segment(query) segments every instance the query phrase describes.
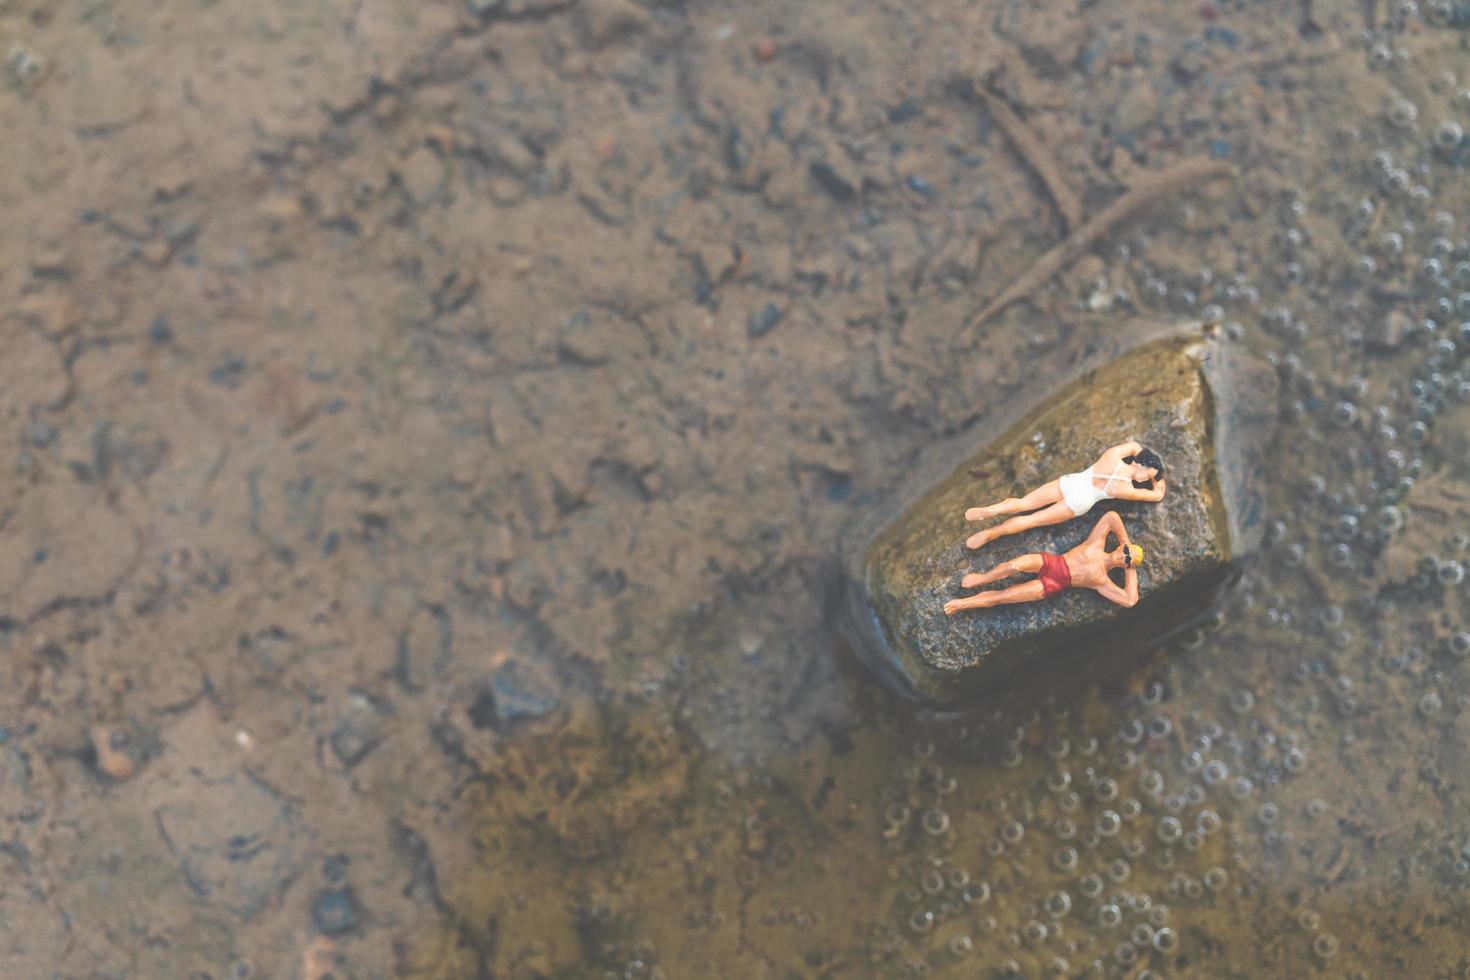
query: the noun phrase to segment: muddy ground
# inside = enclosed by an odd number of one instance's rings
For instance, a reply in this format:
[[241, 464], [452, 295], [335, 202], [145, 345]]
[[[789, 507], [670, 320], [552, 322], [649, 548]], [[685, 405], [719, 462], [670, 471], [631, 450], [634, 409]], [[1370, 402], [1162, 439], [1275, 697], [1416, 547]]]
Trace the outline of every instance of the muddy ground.
[[[1354, 247], [1301, 248], [1294, 202], [1324, 200], [1323, 243], [1363, 193], [1373, 151], [1395, 139], [1428, 146], [1444, 113], [1467, 119], [1460, 14], [1359, 3], [701, 3], [565, 0], [0, 3], [0, 208], [0, 960], [11, 977], [284, 977], [881, 976], [1016, 968], [1080, 976], [1103, 945], [1027, 929], [1053, 847], [1000, 868], [995, 814], [1024, 802], [1051, 762], [1005, 769], [1009, 749], [969, 751], [973, 729], [913, 716], [845, 657], [824, 615], [831, 560], [841, 530], [931, 443], [1043, 388], [1131, 317], [1196, 318], [1217, 298], [1247, 344], [1287, 364], [1288, 471], [1273, 504], [1288, 516], [1307, 474], [1337, 469], [1324, 418], [1366, 355], [1351, 311], [1386, 300], [1348, 276]], [[1387, 870], [1447, 846], [1468, 821], [1422, 778], [1384, 788], [1343, 855], [1340, 824], [1313, 836], [1309, 876], [1224, 810], [1233, 843], [1188, 858], [1196, 872], [1229, 864], [1235, 884], [1176, 925], [1188, 952], [1143, 959], [1169, 975], [1381, 975], [1394, 962], [1445, 975], [1467, 963], [1453, 882], [1406, 909]], [[1152, 749], [1172, 761], [1200, 704], [1249, 683], [1258, 705], [1325, 633], [1282, 634], [1276, 596], [1352, 618], [1364, 584], [1288, 553], [1180, 678], [1179, 736]], [[1038, 758], [1051, 723], [1081, 739], [1141, 716], [1154, 667], [1109, 686], [1012, 698]], [[1351, 797], [1358, 767], [1415, 770], [1386, 720], [1288, 800]], [[924, 869], [943, 868], [939, 892], [994, 878], [997, 904], [964, 935], [922, 918]], [[1393, 337], [1368, 372], [1392, 403], [1430, 346]], [[1092, 237], [1018, 303], [987, 316], [987, 304], [1079, 229]], [[1461, 523], [1462, 446], [1420, 460], [1449, 467], [1429, 510]], [[1441, 156], [1427, 194], [1466, 220], [1464, 173]], [[946, 772], [959, 772], [962, 806], [917, 828]], [[1422, 717], [1420, 689], [1388, 683], [1382, 718]], [[1325, 507], [1277, 537], [1329, 546]], [[1275, 301], [1312, 309], [1312, 338], [1263, 312]], [[1282, 723], [1333, 741], [1337, 725], [1281, 708]], [[1315, 947], [1298, 905], [1335, 929], [1331, 954]], [[1192, 180], [1158, 182], [1176, 164], [1214, 160]], [[1403, 615], [1449, 622], [1458, 606], [1418, 605]], [[1391, 922], [1378, 937], [1354, 928], [1366, 907]], [[1392, 137], [1400, 94], [1421, 111]], [[1120, 217], [1107, 208], [1131, 190], [1140, 207]], [[1120, 952], [1103, 972], [1138, 974]], [[1237, 650], [1239, 670], [1208, 666]]]

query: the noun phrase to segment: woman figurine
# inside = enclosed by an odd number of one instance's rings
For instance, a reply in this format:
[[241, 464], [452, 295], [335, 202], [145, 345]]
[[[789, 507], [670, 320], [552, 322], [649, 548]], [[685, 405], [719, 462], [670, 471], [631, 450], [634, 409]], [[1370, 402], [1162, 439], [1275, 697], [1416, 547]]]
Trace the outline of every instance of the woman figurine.
[[968, 548], [977, 549], [998, 538], [1015, 534], [1037, 527], [1059, 524], [1086, 513], [1101, 499], [1158, 502], [1166, 493], [1162, 460], [1157, 454], [1134, 440], [1109, 448], [1089, 469], [1065, 475], [1038, 488], [1020, 498], [1010, 498], [986, 507], [971, 508], [965, 512], [965, 520], [976, 521], [999, 515], [1029, 512], [973, 534], [966, 542]]
[[[1139, 598], [1137, 566], [1143, 562], [1143, 549], [1131, 543], [1121, 519], [1115, 511], [1104, 513], [1087, 538], [1076, 547], [1061, 555], [1049, 553], [1027, 554], [999, 564], [989, 572], [967, 574], [961, 581], [962, 588], [975, 588], [1022, 573], [1035, 573], [1039, 578], [997, 590], [983, 591], [968, 597], [950, 600], [944, 606], [945, 613], [951, 616], [963, 610], [1034, 601], [1049, 597], [1068, 588], [1090, 588], [1111, 601], [1125, 607], [1133, 607]], [[1123, 569], [1124, 584], [1121, 588], [1110, 577], [1114, 569]], [[1118, 546], [1110, 551], [1104, 549], [1109, 532], [1117, 536]]]

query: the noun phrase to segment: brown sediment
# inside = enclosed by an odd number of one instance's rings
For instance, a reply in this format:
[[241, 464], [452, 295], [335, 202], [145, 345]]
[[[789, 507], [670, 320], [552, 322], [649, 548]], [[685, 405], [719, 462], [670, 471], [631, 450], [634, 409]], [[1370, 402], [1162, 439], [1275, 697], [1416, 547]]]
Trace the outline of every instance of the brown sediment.
[[1060, 168], [1051, 152], [1002, 98], [981, 86], [976, 86], [976, 90], [992, 117], [1001, 128], [1025, 163], [1041, 180], [1061, 217], [1066, 231], [1070, 232], [1083, 223], [1082, 201], [1074, 194], [1061, 175]]
[[1131, 188], [1062, 242], [1044, 254], [1023, 274], [971, 319], [968, 328], [979, 327], [1005, 308], [1028, 295], [1104, 238], [1116, 227], [1161, 200], [1191, 185], [1216, 177], [1234, 173], [1234, 167], [1228, 163], [1201, 158], [1189, 158], [1166, 168]]

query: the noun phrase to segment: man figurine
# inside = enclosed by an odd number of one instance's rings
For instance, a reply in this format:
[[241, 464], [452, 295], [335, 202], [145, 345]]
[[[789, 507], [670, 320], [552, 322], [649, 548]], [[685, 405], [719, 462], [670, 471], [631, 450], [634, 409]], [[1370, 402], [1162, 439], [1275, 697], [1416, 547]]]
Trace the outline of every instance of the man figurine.
[[[944, 606], [945, 613], [951, 616], [963, 610], [1034, 601], [1049, 597], [1068, 588], [1089, 588], [1120, 606], [1133, 607], [1138, 599], [1138, 566], [1143, 560], [1143, 549], [1131, 543], [1124, 524], [1116, 512], [1110, 511], [1102, 515], [1090, 534], [1081, 544], [1061, 555], [1046, 553], [1024, 555], [1001, 563], [988, 572], [967, 574], [960, 583], [963, 588], [975, 588], [1019, 574], [1037, 574], [1038, 578], [1001, 589], [982, 591], [968, 597], [949, 600]], [[1110, 551], [1104, 546], [1110, 533], [1118, 538], [1118, 546]], [[1124, 584], [1120, 587], [1111, 577], [1113, 570], [1123, 570]]]

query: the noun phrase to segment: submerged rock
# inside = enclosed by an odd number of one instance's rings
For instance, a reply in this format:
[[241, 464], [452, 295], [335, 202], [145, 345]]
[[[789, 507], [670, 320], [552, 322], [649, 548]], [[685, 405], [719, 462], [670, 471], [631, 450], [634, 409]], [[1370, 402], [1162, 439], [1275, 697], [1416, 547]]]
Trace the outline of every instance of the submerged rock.
[[[1024, 664], [1106, 654], [1109, 638], [1133, 649], [1155, 642], [1199, 619], [1261, 538], [1264, 452], [1275, 429], [1277, 381], [1272, 370], [1215, 336], [1193, 327], [1149, 341], [1044, 396], [1013, 423], [983, 426], [984, 433], [1003, 432], [975, 446], [939, 446], [938, 467], [923, 467], [889, 502], [863, 518], [847, 537], [843, 559], [842, 627], [859, 655], [907, 696], [950, 702]], [[1139, 574], [1139, 604], [1127, 611], [1089, 590], [1070, 590], [1042, 601], [944, 615], [945, 600], [970, 593], [959, 585], [962, 576], [1023, 554], [1044, 551], [1062, 553], [1080, 543], [1109, 508], [1116, 509], [1148, 557]], [[965, 522], [965, 509], [999, 501], [1090, 465], [1104, 450], [1133, 437], [1162, 455], [1169, 492], [1160, 503], [1105, 501], [1073, 521], [1002, 538], [974, 552], [963, 547], [966, 537], [984, 525]]]

